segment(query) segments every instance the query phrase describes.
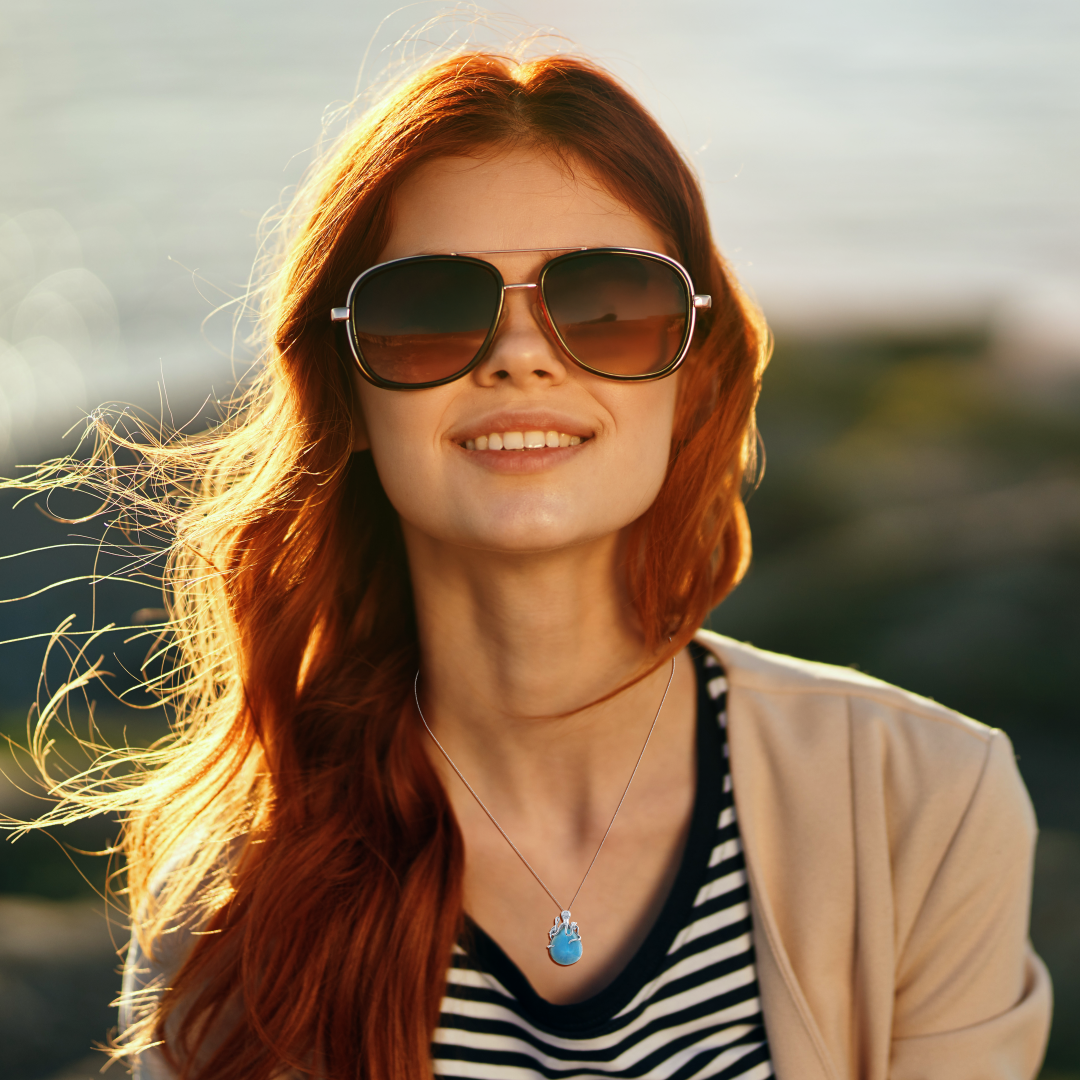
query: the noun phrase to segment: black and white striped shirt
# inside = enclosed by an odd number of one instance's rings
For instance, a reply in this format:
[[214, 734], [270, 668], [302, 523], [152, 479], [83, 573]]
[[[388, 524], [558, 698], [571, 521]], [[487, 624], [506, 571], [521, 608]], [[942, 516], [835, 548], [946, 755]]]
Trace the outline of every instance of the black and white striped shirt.
[[682, 863], [670, 895], [652, 931], [620, 976], [596, 996], [575, 1004], [557, 1006], [539, 997], [518, 968], [478, 926], [470, 926], [468, 949], [456, 948], [432, 1048], [435, 1076], [485, 1080], [581, 1080], [620, 1077], [634, 1078], [760, 1080], [773, 1076], [759, 996], [751, 936], [749, 894], [727, 760], [726, 723], [726, 679], [715, 658], [695, 643], [691, 645], [698, 681], [698, 775], [694, 814]]

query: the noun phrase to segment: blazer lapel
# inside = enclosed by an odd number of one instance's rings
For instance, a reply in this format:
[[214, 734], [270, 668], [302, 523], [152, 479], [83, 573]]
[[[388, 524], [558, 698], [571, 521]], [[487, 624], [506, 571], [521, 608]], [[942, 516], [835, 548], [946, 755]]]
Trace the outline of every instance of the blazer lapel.
[[[725, 656], [727, 643], [711, 634], [701, 634], [698, 640], [717, 655], [727, 672], [729, 682], [727, 730], [737, 817], [750, 886], [756, 968], [773, 1065], [779, 1080], [840, 1080], [841, 1076], [786, 949], [772, 894], [785, 891], [784, 869], [788, 862], [784, 840], [776, 835], [778, 828], [789, 837], [798, 835], [798, 828], [784, 829], [784, 800], [776, 798], [777, 771], [770, 759], [767, 717], [763, 717], [753, 694], [744, 693], [737, 677], [737, 658]], [[792, 896], [781, 896], [781, 903]]]

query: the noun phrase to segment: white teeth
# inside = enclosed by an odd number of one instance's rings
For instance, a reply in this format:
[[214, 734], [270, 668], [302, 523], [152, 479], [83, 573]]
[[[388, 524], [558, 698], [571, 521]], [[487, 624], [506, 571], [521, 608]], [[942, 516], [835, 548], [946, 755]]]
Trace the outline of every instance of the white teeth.
[[465, 449], [478, 451], [491, 450], [518, 450], [567, 447], [579, 445], [582, 441], [582, 437], [552, 430], [547, 432], [536, 430], [523, 432], [517, 431], [497, 432], [465, 440], [464, 445]]

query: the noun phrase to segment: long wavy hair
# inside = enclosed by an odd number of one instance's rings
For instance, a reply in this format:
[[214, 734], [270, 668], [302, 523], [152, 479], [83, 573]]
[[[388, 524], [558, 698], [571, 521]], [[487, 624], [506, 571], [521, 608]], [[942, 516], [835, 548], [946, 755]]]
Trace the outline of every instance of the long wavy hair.
[[[713, 245], [701, 190], [687, 164], [653, 118], [613, 77], [584, 59], [556, 56], [525, 61], [467, 51], [422, 70], [370, 111], [312, 168], [288, 215], [279, 257], [263, 287], [261, 373], [224, 422], [197, 437], [126, 441], [104, 423], [91, 459], [53, 462], [18, 483], [25, 488], [88, 487], [107, 496], [106, 506], [137, 525], [154, 516], [171, 530], [165, 584], [177, 682], [162, 690], [175, 714], [172, 734], [148, 750], [112, 751], [76, 778], [52, 783], [61, 804], [42, 821], [52, 824], [107, 810], [122, 816], [128, 902], [143, 949], [159, 956], [179, 925], [201, 930], [165, 992], [150, 1001], [119, 1053], [163, 1041], [163, 1051], [184, 1079], [269, 1080], [289, 1069], [326, 1080], [412, 1080], [431, 1075], [430, 1048], [453, 946], [462, 930], [463, 843], [443, 789], [426, 756], [409, 703], [410, 680], [418, 662], [417, 630], [400, 526], [368, 452], [354, 452], [355, 391], [349, 366], [338, 353], [328, 313], [383, 248], [391, 231], [395, 191], [414, 168], [432, 158], [532, 146], [590, 174], [659, 230], [714, 306], [700, 316], [693, 348], [681, 371], [668, 475], [655, 501], [630, 528], [623, 572], [654, 663], [678, 652], [746, 570], [751, 545], [741, 494], [755, 445], [754, 408], [768, 352], [768, 333]], [[120, 468], [113, 451], [118, 442], [137, 454], [138, 465]], [[44, 763], [43, 714], [36, 745]]]

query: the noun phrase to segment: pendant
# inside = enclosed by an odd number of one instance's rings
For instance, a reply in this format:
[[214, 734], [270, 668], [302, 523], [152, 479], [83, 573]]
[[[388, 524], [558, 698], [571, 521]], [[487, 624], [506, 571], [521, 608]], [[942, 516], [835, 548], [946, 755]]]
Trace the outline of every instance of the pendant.
[[582, 945], [578, 924], [571, 921], [571, 913], [565, 910], [555, 918], [553, 927], [549, 929], [549, 954], [553, 962], [562, 966], [569, 966], [578, 962], [582, 955]]

